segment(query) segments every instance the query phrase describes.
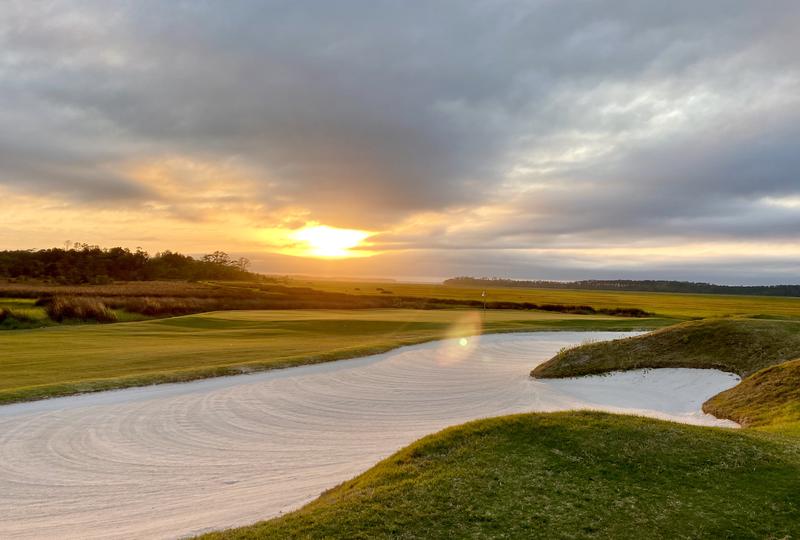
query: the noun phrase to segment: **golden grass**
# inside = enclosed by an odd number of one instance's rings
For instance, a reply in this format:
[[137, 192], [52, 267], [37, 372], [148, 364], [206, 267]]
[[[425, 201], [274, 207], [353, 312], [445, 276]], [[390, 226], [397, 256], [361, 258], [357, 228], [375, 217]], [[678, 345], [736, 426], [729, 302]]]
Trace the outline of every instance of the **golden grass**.
[[[667, 293], [598, 291], [507, 288], [487, 289], [487, 301], [500, 301], [586, 305], [598, 308], [637, 308], [663, 316], [682, 318], [698, 318], [734, 315], [745, 316], [761, 315], [800, 318], [800, 298]], [[450, 299], [484, 300], [481, 294], [484, 289], [471, 287], [449, 286], [437, 284], [414, 284], [390, 282], [382, 283], [374, 282], [309, 280], [295, 279], [287, 281], [287, 286], [310, 287], [320, 290], [353, 294], [411, 296]]]

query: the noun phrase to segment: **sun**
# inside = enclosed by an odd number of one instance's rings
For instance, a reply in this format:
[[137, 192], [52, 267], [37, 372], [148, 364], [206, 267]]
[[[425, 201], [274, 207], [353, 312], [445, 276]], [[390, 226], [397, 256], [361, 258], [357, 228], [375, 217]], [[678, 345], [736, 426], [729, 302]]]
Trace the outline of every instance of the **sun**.
[[328, 258], [339, 258], [350, 257], [360, 255], [352, 249], [357, 247], [372, 234], [370, 232], [352, 229], [341, 229], [323, 225], [311, 225], [295, 231], [290, 235], [292, 239], [300, 244], [301, 251], [308, 256]]

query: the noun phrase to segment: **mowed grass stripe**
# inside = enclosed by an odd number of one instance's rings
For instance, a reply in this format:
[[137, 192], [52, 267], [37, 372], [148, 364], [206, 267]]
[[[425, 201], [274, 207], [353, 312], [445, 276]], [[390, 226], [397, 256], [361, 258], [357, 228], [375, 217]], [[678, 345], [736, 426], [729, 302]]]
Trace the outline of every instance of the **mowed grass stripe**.
[[624, 330], [657, 328], [675, 322], [668, 319], [637, 319], [602, 316], [580, 316], [538, 312], [441, 310], [437, 311], [401, 310], [338, 311], [254, 311], [220, 312], [158, 320], [107, 325], [62, 326], [0, 333], [0, 404], [91, 391], [194, 379], [321, 362], [382, 352], [399, 346], [481, 332], [504, 332], [542, 330]]

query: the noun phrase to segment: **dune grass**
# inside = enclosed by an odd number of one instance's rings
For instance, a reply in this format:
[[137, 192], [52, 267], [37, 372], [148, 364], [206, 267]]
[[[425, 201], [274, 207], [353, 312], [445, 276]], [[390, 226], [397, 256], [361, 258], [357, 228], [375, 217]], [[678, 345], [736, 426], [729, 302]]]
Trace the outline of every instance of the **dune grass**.
[[333, 489], [300, 510], [260, 524], [203, 536], [205, 540], [238, 539], [338, 538], [357, 539], [392, 538], [615, 538], [619, 539], [680, 538], [794, 538], [800, 536], [800, 455], [797, 445], [759, 432], [696, 427], [634, 417], [584, 412], [520, 415], [477, 421], [429, 436], [407, 447], [356, 478]]
[[562, 351], [552, 359], [538, 366], [532, 372], [532, 376], [540, 378], [552, 378], [578, 376], [628, 369], [670, 367], [714, 368], [736, 373], [745, 377], [759, 370], [800, 356], [800, 321], [786, 320], [732, 318], [688, 322], [666, 328], [641, 336], [619, 340], [584, 345]]
[[400, 346], [442, 338], [478, 333], [541, 330], [623, 330], [655, 328], [672, 322], [664, 319], [637, 319], [602, 316], [578, 316], [543, 312], [438, 310], [363, 310], [359, 311], [307, 310], [221, 312], [111, 325], [60, 326], [0, 333], [0, 404], [85, 392], [167, 382], [174, 382], [327, 361], [381, 352]]
[[663, 316], [687, 319], [725, 316], [730, 315], [749, 316], [762, 315], [789, 318], [800, 318], [800, 298], [697, 294], [571, 290], [504, 288], [488, 288], [449, 286], [438, 284], [419, 284], [388, 282], [328, 281], [316, 279], [293, 279], [286, 282], [288, 286], [307, 287], [325, 291], [365, 295], [387, 295], [483, 301], [482, 291], [487, 290], [487, 301], [529, 302], [543, 304], [589, 305], [595, 308], [636, 308]]

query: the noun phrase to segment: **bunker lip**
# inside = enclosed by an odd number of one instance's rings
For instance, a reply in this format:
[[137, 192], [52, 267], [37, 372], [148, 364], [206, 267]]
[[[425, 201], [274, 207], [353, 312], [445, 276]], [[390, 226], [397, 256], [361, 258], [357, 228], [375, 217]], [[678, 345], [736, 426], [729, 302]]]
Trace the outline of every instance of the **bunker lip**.
[[488, 335], [409, 346], [374, 356], [231, 377], [103, 392], [0, 407], [0, 536], [4, 538], [62, 537], [67, 538], [173, 538], [262, 520], [296, 508], [426, 434], [474, 419], [523, 412], [588, 409], [637, 414], [703, 425], [735, 426], [701, 412], [700, 403], [737, 383], [738, 377], [714, 370], [676, 369], [650, 370], [571, 379], [531, 380], [530, 367], [551, 357], [559, 348], [590, 339], [613, 339], [629, 332], [555, 332]]

